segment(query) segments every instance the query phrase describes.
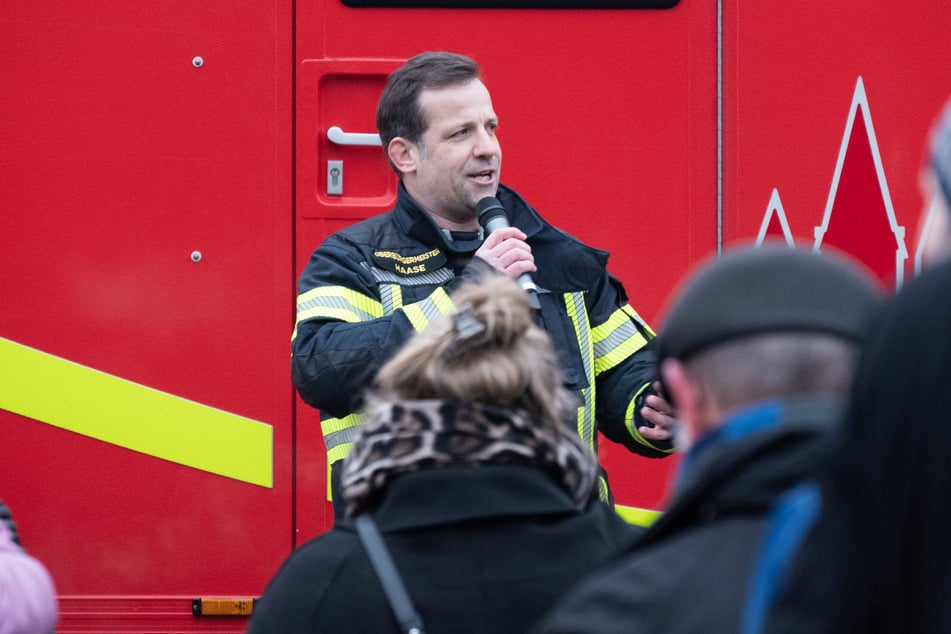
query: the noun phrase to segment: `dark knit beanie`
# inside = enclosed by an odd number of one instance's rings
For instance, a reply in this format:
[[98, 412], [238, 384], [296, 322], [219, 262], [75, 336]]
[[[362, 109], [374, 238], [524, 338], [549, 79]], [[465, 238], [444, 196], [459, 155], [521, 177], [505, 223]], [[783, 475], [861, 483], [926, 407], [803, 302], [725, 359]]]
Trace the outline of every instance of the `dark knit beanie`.
[[951, 101], [949, 101], [936, 123], [931, 136], [931, 146], [930, 151], [931, 165], [947, 204], [951, 208]]
[[843, 256], [831, 252], [821, 253], [765, 244], [761, 248], [745, 247], [729, 250], [718, 259], [705, 262], [686, 277], [667, 314], [656, 343], [658, 357], [685, 359], [707, 347], [748, 335], [778, 332], [810, 332], [831, 334], [849, 340], [860, 340], [871, 316], [883, 301], [884, 293], [867, 272]]

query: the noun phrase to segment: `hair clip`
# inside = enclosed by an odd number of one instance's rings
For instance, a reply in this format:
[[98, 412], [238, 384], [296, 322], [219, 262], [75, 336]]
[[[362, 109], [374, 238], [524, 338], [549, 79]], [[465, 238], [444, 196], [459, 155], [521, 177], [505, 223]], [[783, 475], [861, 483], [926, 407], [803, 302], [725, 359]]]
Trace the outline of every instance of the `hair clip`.
[[487, 340], [486, 334], [486, 326], [477, 319], [470, 306], [466, 306], [451, 316], [451, 335], [442, 352], [442, 356], [449, 361], [455, 359]]
[[453, 342], [458, 343], [468, 343], [486, 331], [486, 326], [478, 320], [472, 310], [471, 306], [466, 306], [452, 316], [452, 320], [454, 328]]

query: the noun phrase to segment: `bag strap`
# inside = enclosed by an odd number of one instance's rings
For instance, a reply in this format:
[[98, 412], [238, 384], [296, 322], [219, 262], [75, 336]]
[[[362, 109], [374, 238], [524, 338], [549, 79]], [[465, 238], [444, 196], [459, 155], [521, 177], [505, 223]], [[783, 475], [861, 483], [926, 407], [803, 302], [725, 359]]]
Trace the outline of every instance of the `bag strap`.
[[416, 611], [404, 584], [375, 523], [370, 515], [364, 514], [355, 519], [356, 530], [389, 602], [401, 630], [405, 634], [424, 634], [425, 630], [422, 619]]

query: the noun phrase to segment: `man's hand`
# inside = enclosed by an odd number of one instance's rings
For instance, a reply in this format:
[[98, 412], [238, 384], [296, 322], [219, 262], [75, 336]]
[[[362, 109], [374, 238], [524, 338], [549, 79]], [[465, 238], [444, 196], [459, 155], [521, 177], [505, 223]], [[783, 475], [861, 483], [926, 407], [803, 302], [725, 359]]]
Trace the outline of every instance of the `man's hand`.
[[674, 435], [674, 429], [677, 423], [673, 406], [667, 401], [659, 380], [652, 384], [653, 394], [648, 395], [640, 411], [643, 418], [654, 425], [654, 427], [642, 426], [637, 429], [643, 438], [654, 441], [665, 441], [672, 440]]
[[474, 255], [483, 260], [512, 279], [516, 279], [524, 273], [530, 273], [537, 270], [530, 246], [525, 242], [526, 234], [514, 227], [503, 227], [491, 232]]

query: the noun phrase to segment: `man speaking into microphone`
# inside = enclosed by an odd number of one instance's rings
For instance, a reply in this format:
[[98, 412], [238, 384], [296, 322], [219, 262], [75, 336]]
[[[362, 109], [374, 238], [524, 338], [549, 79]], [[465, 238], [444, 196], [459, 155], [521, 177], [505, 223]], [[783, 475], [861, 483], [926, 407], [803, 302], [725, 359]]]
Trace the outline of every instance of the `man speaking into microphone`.
[[[520, 282], [530, 295], [558, 352], [567, 385], [578, 395], [577, 416], [567, 422], [593, 451], [597, 451], [597, 431], [641, 455], [660, 458], [673, 452], [673, 410], [659, 392], [655, 359], [647, 344], [655, 335], [628, 303], [624, 286], [605, 269], [608, 255], [549, 225], [519, 194], [499, 182], [502, 153], [496, 131], [498, 120], [476, 61], [454, 53], [421, 53], [391, 74], [379, 101], [376, 120], [386, 159], [400, 180], [394, 209], [343, 229], [328, 237], [314, 252], [299, 279], [296, 328], [292, 337], [292, 380], [303, 400], [318, 410], [331, 469], [331, 491], [336, 493], [340, 466], [362, 421], [363, 392], [371, 384], [378, 369], [414, 332], [422, 330], [435, 316], [454, 310], [449, 294], [462, 279], [474, 278], [489, 266]], [[604, 474], [600, 493], [605, 502], [613, 500]], [[335, 517], [342, 517], [338, 495], [334, 495]]]

